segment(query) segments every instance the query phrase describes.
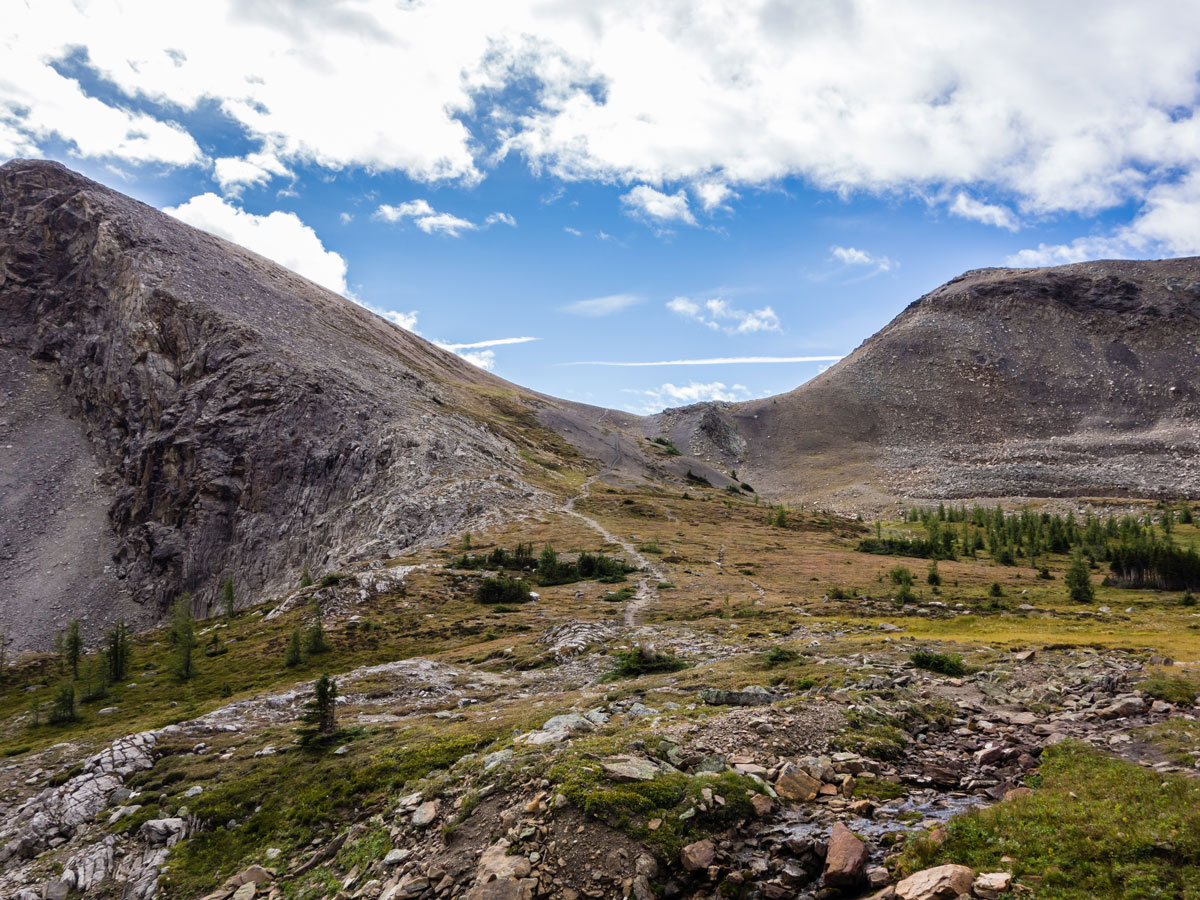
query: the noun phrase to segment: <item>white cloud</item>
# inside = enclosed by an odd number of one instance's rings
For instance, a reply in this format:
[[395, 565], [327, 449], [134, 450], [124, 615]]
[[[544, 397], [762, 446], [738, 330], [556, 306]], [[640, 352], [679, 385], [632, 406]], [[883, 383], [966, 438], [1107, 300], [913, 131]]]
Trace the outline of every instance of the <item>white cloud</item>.
[[356, 299], [351, 298], [368, 310], [400, 327], [417, 334], [418, 311], [414, 310], [406, 312], [382, 309]]
[[487, 350], [480, 351], [471, 351], [456, 353], [462, 358], [468, 362], [486, 371], [493, 371], [495, 366], [495, 351]]
[[834, 245], [830, 247], [831, 258], [847, 266], [859, 266], [871, 268], [877, 273], [890, 271], [895, 267], [895, 263], [886, 256], [877, 256], [857, 248]]
[[1161, 184], [1149, 191], [1141, 211], [1130, 223], [1107, 234], [1080, 237], [1069, 243], [1055, 245], [1039, 244], [1036, 249], [1025, 249], [1009, 257], [1007, 261], [1011, 265], [1026, 267], [1067, 264], [1089, 259], [1161, 256], [1181, 256], [1200, 255], [1200, 172], [1194, 172], [1176, 182]]
[[960, 190], [947, 210], [953, 215], [980, 222], [984, 224], [1012, 231], [1019, 230], [1019, 223], [1011, 211], [1005, 206], [986, 203], [975, 199]]
[[844, 357], [838, 356], [796, 356], [790, 357], [747, 356], [743, 357], [731, 357], [646, 361], [579, 361], [556, 364], [566, 366], [645, 367], [716, 365], [757, 364], [780, 364], [822, 362], [836, 362]]
[[[205, 156], [181, 122], [216, 109], [240, 128], [251, 150], [214, 170], [227, 185], [259, 183], [270, 170], [253, 156], [270, 153], [281, 166], [397, 171], [421, 182], [476, 181], [504, 154], [520, 154], [538, 172], [636, 187], [632, 208], [659, 226], [694, 221], [684, 190], [708, 210], [716, 189], [770, 186], [789, 176], [837, 193], [966, 191], [968, 196], [1009, 196], [1017, 217], [1141, 204], [1164, 178], [1200, 171], [1196, 73], [1200, 68], [1200, 4], [1157, 0], [1095, 0], [1082, 17], [1076, 5], [1023, 0], [985, 5], [855, 0], [833, 4], [748, 0], [591, 4], [474, 0], [422, 3], [363, 0], [351, 4], [219, 0], [197, 5], [131, 0], [119, 3], [8, 3], [0, 27], [0, 153], [28, 153], [62, 139], [80, 156], [132, 164], [200, 165]], [[111, 89], [96, 97], [53, 67], [69, 56], [94, 70]]]
[[627, 294], [616, 294], [576, 301], [562, 307], [563, 311], [573, 314], [588, 317], [598, 317], [614, 314], [640, 302], [640, 298], [635, 295]]
[[226, 194], [235, 194], [246, 186], [264, 184], [274, 176], [291, 176], [291, 172], [273, 153], [253, 153], [243, 157], [224, 157], [216, 159], [214, 165], [214, 179]]
[[339, 215], [339, 220], [341, 224], [348, 224], [353, 221], [354, 217], [351, 213], [345, 212], [341, 212]]
[[665, 383], [657, 388], [640, 390], [632, 389], [625, 389], [626, 393], [638, 394], [647, 397], [648, 401], [633, 411], [645, 413], [657, 412], [665, 407], [673, 405], [687, 405], [708, 401], [734, 402], [749, 399], [752, 395], [746, 386], [739, 384], [727, 385], [721, 382], [704, 383], [691, 381], [684, 385]]
[[719, 209], [728, 208], [728, 202], [738, 196], [728, 185], [717, 181], [702, 181], [695, 184], [693, 188], [694, 192], [699, 199], [706, 212], [713, 212]]
[[231, 241], [273, 260], [318, 284], [344, 295], [348, 293], [346, 278], [346, 262], [340, 254], [327, 250], [312, 228], [303, 223], [295, 213], [274, 211], [267, 215], [249, 213], [211, 192], [193, 197], [181, 206], [165, 208], [165, 212], [191, 225]]
[[379, 205], [373, 217], [392, 223], [400, 222], [411, 217], [417, 226], [427, 234], [441, 233], [458, 238], [465, 231], [477, 230], [478, 226], [470, 221], [447, 213], [435, 211], [425, 199], [417, 199], [394, 206], [386, 204]]
[[517, 223], [514, 217], [507, 213], [498, 211], [491, 214], [485, 219], [485, 227], [495, 224], [503, 224], [512, 227], [517, 227]]
[[572, 227], [564, 226], [563, 228], [564, 232], [572, 235], [578, 237], [582, 235], [581, 231]]
[[666, 194], [646, 185], [639, 185], [620, 197], [621, 201], [632, 215], [656, 225], [667, 225], [676, 222], [692, 225], [698, 224], [689, 208], [686, 194], [682, 189], [673, 194]]
[[456, 351], [466, 349], [474, 349], [508, 345], [521, 344], [538, 341], [537, 337], [524, 336], [507, 338], [492, 339], [468, 343], [453, 343], [437, 342], [440, 347], [447, 350]]
[[770, 306], [748, 311], [731, 306], [727, 301], [715, 297], [699, 303], [686, 297], [677, 297], [666, 303], [667, 308], [679, 315], [699, 322], [714, 330], [720, 330], [730, 334], [744, 334], [762, 331], [781, 331], [781, 324], [778, 316]]

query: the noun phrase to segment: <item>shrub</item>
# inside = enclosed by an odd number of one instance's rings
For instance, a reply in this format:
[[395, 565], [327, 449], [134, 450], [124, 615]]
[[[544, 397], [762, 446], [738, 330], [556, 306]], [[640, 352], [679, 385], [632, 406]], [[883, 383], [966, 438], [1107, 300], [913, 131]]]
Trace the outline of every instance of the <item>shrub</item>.
[[790, 663], [799, 659], [800, 655], [797, 651], [775, 646], [770, 649], [764, 656], [764, 662], [769, 667], [773, 667]]
[[1189, 607], [1197, 606], [1197, 597], [1188, 589], [1181, 597], [1180, 602], [1182, 606]]
[[477, 602], [486, 604], [523, 603], [531, 600], [529, 587], [525, 581], [504, 576], [484, 578], [475, 591], [474, 598]]
[[938, 568], [936, 559], [931, 563], [928, 569], [926, 579], [927, 583], [932, 586], [941, 586], [942, 580]]
[[914, 666], [933, 672], [950, 676], [961, 676], [966, 674], [967, 670], [963, 658], [957, 654], [945, 654], [919, 650], [910, 654], [909, 658]]
[[605, 676], [606, 681], [621, 678], [639, 677], [643, 675], [678, 671], [687, 668], [688, 664], [669, 651], [657, 651], [651, 647], [640, 645], [628, 651], [617, 651], [612, 654], [615, 664], [613, 669]]
[[341, 582], [342, 578], [341, 574], [332, 573], [322, 576], [319, 587], [324, 588], [335, 586]]
[[832, 600], [840, 600], [851, 599], [852, 594], [836, 585], [830, 588], [827, 592], [828, 598]]
[[312, 586], [314, 582], [308, 565], [307, 564], [303, 566], [299, 585], [302, 589]]
[[711, 486], [710, 481], [705, 476], [696, 474], [689, 468], [685, 476], [685, 480], [689, 483], [706, 486]]
[[997, 582], [993, 582], [989, 589], [989, 596], [996, 598], [1003, 597], [1004, 593], [1001, 585]]
[[911, 586], [913, 583], [913, 576], [910, 570], [904, 566], [897, 566], [889, 571], [889, 577], [892, 583], [896, 585], [904, 585]]
[[321, 622], [318, 620], [306, 630], [304, 651], [311, 655], [326, 653], [333, 649]]

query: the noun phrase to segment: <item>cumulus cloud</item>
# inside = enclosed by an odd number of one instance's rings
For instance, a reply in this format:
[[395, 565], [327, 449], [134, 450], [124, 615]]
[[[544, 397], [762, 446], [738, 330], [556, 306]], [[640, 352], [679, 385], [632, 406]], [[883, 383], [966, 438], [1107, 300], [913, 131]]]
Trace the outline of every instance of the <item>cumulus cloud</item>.
[[734, 402], [748, 399], [752, 396], [750, 391], [746, 386], [739, 384], [727, 385], [719, 381], [706, 383], [691, 381], [683, 385], [677, 385], [667, 382], [657, 388], [647, 389], [625, 389], [626, 393], [641, 395], [648, 399], [631, 411], [646, 413], [656, 412], [668, 406], [688, 405], [706, 401]]
[[781, 331], [781, 324], [778, 316], [770, 306], [748, 311], [734, 307], [721, 298], [714, 298], [699, 302], [680, 296], [667, 302], [666, 307], [671, 311], [683, 317], [697, 321], [713, 330], [719, 330], [729, 334], [745, 334], [763, 331]]
[[700, 181], [694, 185], [693, 189], [702, 206], [706, 212], [711, 212], [728, 207], [728, 202], [738, 196], [728, 185], [718, 181]]
[[640, 298], [631, 294], [615, 294], [605, 296], [575, 301], [562, 307], [563, 311], [576, 315], [587, 317], [600, 317], [614, 314], [640, 302]]
[[830, 249], [832, 259], [848, 266], [859, 266], [869, 268], [879, 272], [888, 272], [896, 265], [892, 260], [885, 256], [878, 256], [857, 248], [834, 245]]
[[[373, 217], [393, 224], [411, 218], [418, 227], [427, 234], [441, 233], [453, 237], [459, 237], [465, 231], [477, 230], [479, 226], [468, 220], [448, 213], [435, 211], [425, 199], [418, 199], [395, 205], [381, 204], [376, 211]], [[515, 219], [505, 224], [515, 225]], [[506, 215], [502, 213], [496, 215]]]
[[291, 176], [291, 172], [273, 153], [251, 153], [244, 157], [224, 157], [216, 159], [214, 163], [214, 179], [226, 194], [237, 194], [243, 187], [264, 184], [275, 176]]
[[678, 222], [689, 225], [697, 225], [696, 221], [690, 210], [686, 194], [682, 189], [673, 194], [666, 194], [646, 185], [639, 185], [620, 197], [621, 201], [629, 213], [635, 217], [654, 225], [665, 226]]
[[478, 351], [469, 351], [457, 352], [457, 355], [466, 361], [486, 371], [493, 371], [495, 367], [495, 352], [491, 350], [482, 350]]
[[[675, 3], [579, 5], [465, 0], [426, 4], [370, 0], [349, 4], [218, 1], [185, 5], [133, 0], [118, 5], [47, 1], [9, 4], [0, 23], [0, 153], [31, 153], [60, 140], [80, 156], [131, 164], [200, 165], [207, 160], [184, 123], [215, 108], [238, 129], [251, 150], [212, 169], [222, 185], [258, 183], [273, 171], [254, 155], [271, 153], [280, 166], [400, 172], [418, 181], [474, 183], [507, 154], [520, 155], [536, 172], [630, 186], [628, 209], [659, 228], [694, 222], [687, 191], [705, 211], [720, 207], [719, 191], [771, 185], [791, 176], [834, 192], [965, 192], [959, 212], [1004, 219], [972, 196], [1003, 196], [1017, 218], [1143, 204], [1163, 179], [1200, 172], [1200, 133], [1195, 76], [1200, 67], [1200, 3], [1095, 1], [1082, 21], [1076, 7], [1025, 0], [982, 6], [901, 1], [798, 5], [770, 0], [698, 0], [684, 8]], [[1167, 211], [1142, 232], [1164, 236], [1143, 252], [1189, 244], [1190, 224]], [[96, 94], [58, 69], [70, 57], [106, 85]]]
[[960, 190], [956, 195], [948, 210], [952, 215], [980, 222], [984, 224], [1012, 231], [1019, 230], [1019, 223], [1011, 211], [1005, 206], [978, 201]]
[[1008, 258], [1009, 265], [1027, 267], [1064, 264], [1099, 258], [1145, 257], [1150, 255], [1173, 256], [1200, 255], [1200, 172], [1190, 174], [1176, 182], [1159, 185], [1149, 191], [1141, 211], [1130, 223], [1107, 234], [1083, 236], [1065, 244], [1050, 245], [1043, 243], [1036, 248], [1022, 250]]
[[318, 284], [343, 295], [348, 294], [346, 279], [347, 265], [342, 255], [326, 249], [314, 230], [293, 213], [278, 211], [265, 215], [249, 213], [211, 192], [193, 197], [179, 206], [165, 208], [165, 212], [191, 225], [231, 241], [273, 260]]

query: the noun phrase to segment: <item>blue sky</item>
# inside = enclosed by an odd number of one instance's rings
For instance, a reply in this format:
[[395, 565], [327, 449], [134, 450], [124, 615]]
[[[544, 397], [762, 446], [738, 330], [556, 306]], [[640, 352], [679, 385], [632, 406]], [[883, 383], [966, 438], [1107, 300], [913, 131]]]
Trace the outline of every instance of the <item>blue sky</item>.
[[[184, 11], [138, 2], [25, 4], [0, 25], [0, 156], [48, 156], [197, 225], [244, 244], [523, 385], [560, 396], [641, 412], [707, 399], [741, 399], [790, 390], [857, 346], [920, 295], [970, 267], [1061, 263], [1102, 256], [1162, 257], [1200, 253], [1200, 122], [1197, 118], [1200, 4], [1090, 4], [1086, 21], [1064, 7], [1018, 2], [965, 15], [952, 3], [659, 2], [397, 4], [372, 0], [223, 0]], [[683, 361], [683, 365], [593, 365]]]

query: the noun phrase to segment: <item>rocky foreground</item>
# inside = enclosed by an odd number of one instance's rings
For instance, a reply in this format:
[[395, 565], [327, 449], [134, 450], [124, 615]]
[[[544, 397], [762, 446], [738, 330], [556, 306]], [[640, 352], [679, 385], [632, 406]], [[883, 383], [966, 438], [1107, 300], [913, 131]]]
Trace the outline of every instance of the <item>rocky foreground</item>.
[[[547, 628], [536, 643], [556, 665], [513, 672], [416, 658], [355, 669], [341, 676], [343, 728], [419, 725], [481, 735], [491, 722], [542, 709], [537, 727], [521, 728], [414, 778], [382, 807], [301, 847], [263, 847], [257, 862], [222, 879], [205, 900], [305, 897], [507, 900], [542, 898], [761, 897], [991, 898], [1036, 888], [1004, 871], [976, 871], [952, 863], [906, 874], [899, 864], [915, 840], [936, 848], [951, 815], [996, 804], [1021, 804], [1036, 784], [1045, 749], [1073, 741], [1089, 743], [1161, 772], [1187, 769], [1141, 740], [1148, 727], [1195, 722], [1193, 709], [1156, 700], [1134, 687], [1159, 657], [1076, 648], [999, 653], [985, 670], [953, 678], [912, 667], [905, 625], [884, 625], [886, 650], [864, 653], [860, 641], [878, 626], [800, 625], [776, 641], [807, 648], [807, 661], [838, 673], [844, 686], [687, 688], [663, 679], [616, 692], [598, 681], [611, 651], [636, 644], [670, 649], [701, 667], [759, 652], [691, 628], [578, 622]], [[311, 694], [311, 682], [237, 701], [195, 719], [123, 737], [76, 764], [70, 743], [4, 765], [0, 889], [13, 899], [181, 896], [170, 856], [175, 845], [248, 823], [214, 820], [203, 803], [254, 766], [304, 766], [305, 753], [289, 730]], [[344, 619], [359, 619], [371, 603], [360, 582], [325, 591]], [[350, 738], [327, 756], [354, 760], [358, 738]]]

